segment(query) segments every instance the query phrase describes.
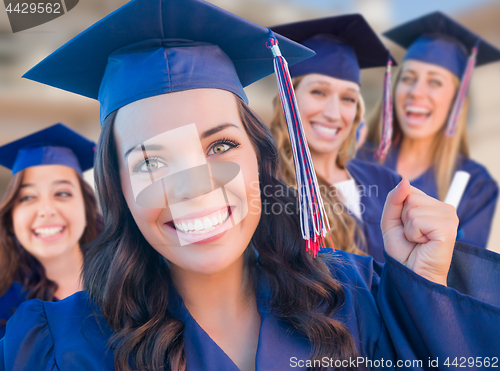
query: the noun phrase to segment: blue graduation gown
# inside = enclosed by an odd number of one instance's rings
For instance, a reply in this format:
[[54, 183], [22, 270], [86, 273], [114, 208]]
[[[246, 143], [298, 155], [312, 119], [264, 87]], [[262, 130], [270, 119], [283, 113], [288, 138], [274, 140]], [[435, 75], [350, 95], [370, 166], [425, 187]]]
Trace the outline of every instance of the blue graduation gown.
[[[464, 156], [460, 155], [457, 162], [457, 166], [456, 170], [462, 170], [468, 172], [471, 176], [461, 201], [456, 212], [460, 221], [457, 239], [461, 241], [481, 247], [486, 248], [493, 218], [499, 194], [499, 189], [497, 183], [491, 176], [485, 167], [474, 161]], [[438, 198], [437, 186], [433, 166], [417, 178], [411, 181], [411, 184], [431, 197]], [[356, 158], [366, 161], [378, 163], [374, 158], [373, 145], [367, 143], [356, 153]], [[394, 171], [396, 170], [397, 161], [399, 150], [399, 145], [394, 145], [389, 152], [383, 165]]]
[[[443, 363], [448, 359], [450, 365], [456, 357], [491, 357], [499, 357], [500, 331], [500, 296], [496, 287], [500, 274], [500, 255], [457, 242], [452, 264], [468, 264], [473, 271], [464, 273], [460, 267], [451, 271], [448, 279], [449, 287], [438, 285], [424, 279], [386, 255], [385, 266], [368, 257], [363, 257], [337, 251], [328, 263], [332, 273], [344, 285], [345, 303], [334, 317], [345, 324], [352, 334], [361, 356], [373, 362], [384, 359], [386, 368], [378, 367], [374, 364], [367, 369], [394, 370], [397, 360], [422, 361], [422, 366], [402, 367], [398, 369], [428, 370], [429, 356], [433, 361], [437, 358], [441, 369], [448, 370]], [[80, 292], [60, 302], [28, 301], [22, 305], [8, 323], [6, 335], [0, 342], [0, 370], [16, 371], [25, 370], [35, 371], [62, 370], [80, 371], [97, 370], [114, 370], [112, 349], [107, 348], [107, 342], [112, 333], [86, 292]], [[256, 371], [269, 370], [306, 369], [306, 361], [310, 355], [310, 345], [303, 337], [272, 315], [268, 305], [269, 289], [265, 273], [260, 269], [256, 294], [261, 323], [256, 360]], [[178, 294], [173, 291], [170, 301], [170, 312], [185, 323], [183, 335], [187, 371], [237, 371], [237, 367], [190, 315]], [[483, 271], [490, 275], [487, 280], [475, 281], [469, 285], [465, 282], [477, 276], [484, 279]], [[464, 286], [464, 294], [451, 287], [456, 284]]]
[[401, 181], [401, 176], [393, 171], [379, 165], [368, 163], [364, 161], [354, 159], [349, 161], [346, 165], [347, 169], [354, 179], [359, 192], [360, 198], [362, 217], [361, 221], [353, 215], [364, 234], [367, 247], [367, 252], [379, 262], [384, 262], [384, 247], [382, 234], [380, 224], [383, 210], [388, 193]]
[[4, 295], [0, 297], [0, 338], [4, 337], [5, 331], [5, 322], [13, 315], [16, 310], [26, 299], [26, 293], [23, 289], [22, 285], [18, 282], [14, 282]]

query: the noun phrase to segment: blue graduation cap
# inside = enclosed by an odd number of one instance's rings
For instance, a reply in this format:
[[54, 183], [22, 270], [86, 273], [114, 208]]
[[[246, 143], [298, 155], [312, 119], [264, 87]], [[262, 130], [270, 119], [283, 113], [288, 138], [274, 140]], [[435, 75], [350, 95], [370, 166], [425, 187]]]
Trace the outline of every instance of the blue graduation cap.
[[79, 174], [93, 167], [94, 162], [95, 142], [89, 140], [63, 124], [59, 123], [52, 126], [0, 147], [0, 165], [12, 170], [12, 175], [29, 167], [45, 165], [62, 165], [70, 167], [76, 170]]
[[385, 36], [407, 50], [404, 60], [413, 59], [437, 65], [447, 69], [459, 78], [464, 74], [468, 58], [476, 45], [478, 49], [475, 65], [480, 66], [492, 62], [500, 60], [500, 50], [463, 26], [441, 12], [434, 12], [396, 27], [384, 33]]
[[[386, 66], [391, 57], [389, 52], [361, 14], [352, 14], [325, 18], [293, 23], [271, 27], [272, 30], [308, 47], [317, 53], [314, 57], [290, 67], [290, 73], [292, 77], [313, 73], [317, 73], [353, 82], [360, 84], [360, 69], [375, 67]], [[393, 65], [397, 64], [392, 59]]]
[[441, 12], [434, 12], [396, 27], [384, 33], [385, 36], [408, 50], [403, 60], [416, 60], [440, 66], [448, 70], [460, 79], [461, 83], [449, 116], [445, 135], [450, 137], [454, 135], [459, 117], [466, 95], [474, 67], [500, 60], [500, 50], [463, 26]]
[[[86, 30], [54, 52], [25, 74], [26, 78], [98, 100], [101, 104], [101, 123], [114, 110], [137, 100], [156, 95], [199, 88], [217, 88], [232, 92], [247, 102], [243, 87], [273, 73], [272, 55], [266, 47], [268, 30], [211, 4], [203, 0], [132, 0]], [[313, 56], [313, 52], [299, 44], [278, 36], [282, 52], [291, 64]]]

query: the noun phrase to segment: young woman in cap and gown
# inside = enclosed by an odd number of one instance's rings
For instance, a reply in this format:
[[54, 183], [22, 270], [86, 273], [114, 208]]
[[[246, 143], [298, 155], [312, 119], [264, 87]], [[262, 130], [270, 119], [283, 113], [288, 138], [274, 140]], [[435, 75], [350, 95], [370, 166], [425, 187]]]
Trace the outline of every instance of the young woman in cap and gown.
[[[133, 0], [80, 34], [27, 73], [26, 77], [100, 100], [102, 131], [97, 151], [95, 173], [105, 221], [104, 231], [90, 246], [84, 261], [85, 290], [56, 303], [33, 300], [23, 304], [8, 323], [6, 335], [0, 342], [0, 370], [271, 370], [309, 367], [308, 359], [325, 362], [332, 368], [350, 368], [358, 355], [372, 362], [390, 361], [393, 370], [398, 360], [424, 360], [451, 357], [494, 357], [500, 337], [498, 332], [500, 304], [496, 287], [481, 275], [488, 270], [498, 273], [498, 255], [459, 243], [454, 249], [458, 221], [453, 208], [420, 192], [404, 180], [388, 196], [382, 222], [387, 254], [385, 266], [370, 258], [332, 250], [315, 258], [305, 249], [315, 244], [303, 231], [299, 214], [275, 211], [296, 199], [274, 192], [286, 184], [279, 180], [277, 151], [271, 133], [247, 105], [243, 86], [273, 72], [272, 61], [283, 62], [276, 40], [291, 64], [313, 54], [308, 49], [283, 37], [271, 38], [268, 30], [200, 0]], [[454, 289], [470, 277], [453, 275], [454, 265], [464, 260], [478, 264], [474, 284]], [[268, 40], [276, 57], [266, 47]]]
[[102, 226], [102, 220], [93, 190], [82, 178], [82, 172], [93, 167], [95, 143], [89, 140], [62, 124], [57, 124], [0, 147], [0, 164], [12, 170], [12, 177], [0, 202], [0, 338], [4, 335], [6, 322], [22, 302], [34, 298], [49, 301], [65, 298], [82, 289], [80, 277], [84, 251], [84, 245], [94, 240]]
[[[317, 177], [322, 188], [322, 197], [328, 215], [333, 245], [337, 249], [355, 253], [367, 253], [380, 262], [384, 261], [384, 243], [379, 224], [387, 195], [401, 180], [401, 176], [387, 168], [354, 159], [357, 140], [357, 132], [364, 115], [364, 105], [360, 90], [360, 68], [386, 66], [391, 59], [390, 54], [366, 21], [360, 14], [353, 14], [306, 21], [272, 27], [274, 31], [308, 47], [316, 52], [315, 56], [290, 67], [298, 107]], [[286, 122], [278, 95], [275, 99], [275, 112], [270, 128], [276, 139], [281, 156], [281, 168], [285, 181], [292, 186], [296, 186], [294, 160]]]
[[[465, 171], [470, 176], [457, 211], [460, 221], [458, 235], [459, 240], [486, 248], [498, 197], [498, 186], [485, 167], [470, 158], [467, 137], [467, 119], [468, 109], [467, 88], [474, 65], [480, 66], [500, 59], [500, 50], [485, 41], [442, 13], [435, 12], [392, 29], [383, 34], [401, 46], [408, 49], [394, 85], [394, 126], [391, 138], [392, 145], [383, 164], [410, 180], [411, 184], [433, 197], [444, 201], [456, 171]], [[379, 112], [373, 116], [366, 145], [357, 153], [357, 157], [372, 162], [378, 161], [374, 153], [381, 140], [382, 131]]]

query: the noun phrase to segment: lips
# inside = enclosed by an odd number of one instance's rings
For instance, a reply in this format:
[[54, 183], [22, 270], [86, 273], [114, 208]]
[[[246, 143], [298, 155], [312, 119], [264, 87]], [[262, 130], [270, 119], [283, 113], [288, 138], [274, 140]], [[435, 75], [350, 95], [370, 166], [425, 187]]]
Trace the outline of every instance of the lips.
[[200, 234], [207, 233], [217, 228], [217, 226], [221, 225], [229, 218], [230, 212], [229, 208], [225, 208], [224, 210], [220, 210], [204, 216], [203, 217], [186, 219], [177, 219], [173, 222], [176, 229], [181, 232], [185, 233], [194, 234]]
[[[236, 209], [235, 205], [222, 208], [218, 208], [215, 210], [208, 210], [201, 212], [189, 214], [182, 218], [175, 218], [175, 221], [170, 221], [164, 224], [167, 229], [175, 233], [181, 241], [181, 245], [192, 244], [206, 244], [222, 237], [229, 228], [233, 227], [234, 221], [232, 216]], [[214, 224], [212, 218], [217, 218], [217, 224]], [[189, 229], [192, 225], [193, 229]], [[211, 222], [210, 227], [208, 222]]]
[[408, 124], [411, 125], [417, 126], [422, 124], [429, 118], [431, 114], [431, 110], [426, 107], [421, 106], [417, 105], [406, 105], [405, 108], [405, 117]]
[[38, 238], [45, 241], [58, 239], [65, 232], [66, 228], [65, 226], [57, 225], [51, 225], [49, 226], [42, 226], [32, 229], [32, 233]]
[[318, 136], [331, 140], [336, 138], [337, 135], [341, 128], [337, 126], [334, 126], [318, 122], [311, 122], [311, 126]]

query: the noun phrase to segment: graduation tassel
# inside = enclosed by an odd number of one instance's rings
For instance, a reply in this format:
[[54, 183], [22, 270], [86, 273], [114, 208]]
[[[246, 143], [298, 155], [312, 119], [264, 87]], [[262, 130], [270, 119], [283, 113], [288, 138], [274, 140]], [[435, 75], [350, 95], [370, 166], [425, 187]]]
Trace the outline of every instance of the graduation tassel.
[[274, 68], [277, 78], [280, 99], [285, 116], [291, 145], [294, 159], [297, 186], [300, 206], [300, 217], [302, 237], [307, 241], [307, 251], [316, 258], [320, 249], [325, 246], [325, 237], [330, 228], [321, 196], [314, 168], [302, 125], [287, 63], [282, 55], [278, 46], [278, 41], [270, 29], [270, 35], [266, 46], [272, 51], [274, 58]]
[[460, 115], [466, 97], [472, 74], [474, 68], [476, 63], [476, 59], [480, 40], [478, 40], [472, 50], [472, 52], [468, 59], [467, 63], [466, 68], [462, 77], [460, 85], [458, 90], [456, 96], [447, 124], [445, 132], [445, 137], [453, 137], [455, 133], [458, 123], [458, 119]]
[[375, 154], [375, 158], [383, 162], [390, 148], [391, 144], [393, 128], [393, 108], [392, 103], [391, 80], [391, 73], [392, 61], [389, 55], [386, 72], [384, 78], [383, 92], [382, 107], [382, 134], [380, 144]]

